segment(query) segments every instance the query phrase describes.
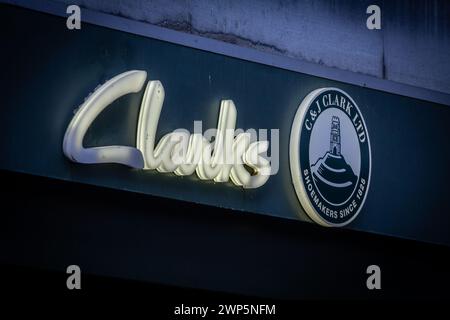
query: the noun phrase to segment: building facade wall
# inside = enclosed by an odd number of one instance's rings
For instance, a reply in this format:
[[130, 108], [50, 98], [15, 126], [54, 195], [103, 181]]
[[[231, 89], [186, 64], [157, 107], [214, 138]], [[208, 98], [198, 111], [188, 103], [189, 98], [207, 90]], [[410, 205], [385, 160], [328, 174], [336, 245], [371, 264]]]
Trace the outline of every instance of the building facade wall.
[[[231, 43], [338, 69], [350, 71], [392, 81], [446, 93], [450, 93], [450, 2], [444, 0], [424, 1], [374, 1], [370, 0], [358, 1], [332, 1], [328, 0], [302, 1], [263, 0], [259, 1], [183, 0], [131, 0], [127, 1], [113, 0], [53, 0], [70, 4], [78, 4], [83, 7], [184, 32]], [[367, 17], [366, 8], [372, 4], [378, 4], [381, 9], [381, 30], [369, 30], [366, 26]]]

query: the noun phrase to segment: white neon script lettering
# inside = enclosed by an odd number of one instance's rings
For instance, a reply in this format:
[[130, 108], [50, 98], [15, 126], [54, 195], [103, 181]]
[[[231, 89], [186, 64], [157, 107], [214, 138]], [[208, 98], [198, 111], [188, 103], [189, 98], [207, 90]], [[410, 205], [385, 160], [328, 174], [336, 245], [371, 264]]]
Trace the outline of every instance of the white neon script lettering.
[[269, 141], [251, 141], [251, 135], [246, 132], [235, 134], [237, 111], [232, 100], [222, 100], [214, 143], [210, 141], [200, 133], [191, 134], [181, 130], [176, 130], [163, 136], [156, 145], [155, 136], [165, 95], [163, 85], [158, 81], [148, 81], [141, 105], [137, 129], [137, 135], [136, 148], [125, 146], [107, 146], [87, 148], [83, 148], [83, 139], [89, 127], [98, 115], [113, 101], [126, 94], [141, 91], [147, 76], [145, 71], [132, 70], [119, 75], [108, 81], [92, 93], [80, 107], [70, 123], [66, 131], [63, 144], [63, 152], [70, 160], [80, 163], [117, 163], [140, 169], [157, 170], [161, 172], [173, 172], [178, 175], [191, 175], [195, 171], [198, 177], [203, 180], [213, 180], [217, 182], [226, 182], [230, 179], [236, 185], [246, 188], [256, 188], [265, 184], [270, 176], [271, 168], [270, 161], [261, 155], [267, 152], [269, 145]]

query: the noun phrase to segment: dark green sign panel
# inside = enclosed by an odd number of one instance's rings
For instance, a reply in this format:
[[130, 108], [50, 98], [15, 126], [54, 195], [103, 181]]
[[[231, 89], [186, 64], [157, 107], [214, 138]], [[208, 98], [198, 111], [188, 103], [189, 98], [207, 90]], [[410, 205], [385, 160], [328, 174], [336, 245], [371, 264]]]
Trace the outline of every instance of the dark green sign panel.
[[[2, 101], [0, 107], [0, 168], [107, 187], [293, 219], [312, 221], [299, 200], [292, 179], [289, 151], [292, 125], [300, 104], [313, 91], [322, 88], [337, 88], [351, 98], [365, 121], [364, 129], [370, 140], [370, 184], [361, 210], [346, 228], [450, 245], [450, 202], [448, 198], [450, 152], [448, 147], [450, 108], [446, 106], [250, 62], [84, 23], [80, 31], [68, 31], [62, 18], [3, 5], [0, 12], [2, 39], [0, 84], [2, 89]], [[279, 128], [279, 171], [259, 188], [245, 189], [230, 182], [222, 183], [199, 179], [196, 175], [182, 176], [150, 170], [140, 170], [117, 164], [83, 164], [70, 161], [63, 153], [64, 134], [77, 109], [97, 86], [118, 75], [131, 70], [147, 71], [147, 81], [158, 80], [164, 85], [165, 96], [155, 140], [180, 127], [194, 132], [194, 121], [202, 120], [204, 129], [216, 127], [222, 100], [233, 100], [237, 111], [236, 128]], [[117, 99], [97, 117], [84, 138], [84, 147], [115, 145], [135, 147], [140, 108], [144, 93], [144, 89]], [[365, 170], [367, 153], [361, 152], [360, 160], [350, 159], [344, 146], [347, 124], [355, 119], [350, 111], [348, 118], [331, 115], [325, 124], [336, 131], [326, 132], [329, 149], [317, 151], [323, 159], [317, 164], [316, 177], [340, 186], [361, 181], [355, 171]], [[356, 124], [354, 138], [361, 132]]]

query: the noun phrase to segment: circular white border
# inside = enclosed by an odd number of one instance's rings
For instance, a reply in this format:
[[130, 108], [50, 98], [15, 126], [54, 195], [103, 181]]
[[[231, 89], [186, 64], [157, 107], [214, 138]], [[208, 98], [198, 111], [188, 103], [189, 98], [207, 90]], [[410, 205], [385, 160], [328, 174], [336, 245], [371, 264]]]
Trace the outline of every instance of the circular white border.
[[[295, 115], [291, 130], [289, 148], [289, 158], [292, 182], [294, 186], [297, 196], [301, 205], [305, 211], [312, 220], [320, 225], [328, 227], [342, 227], [352, 222], [358, 215], [363, 206], [370, 188], [371, 170], [371, 148], [368, 130], [362, 114], [359, 108], [352, 98], [347, 93], [340, 89], [332, 87], [328, 87], [326, 88], [319, 88], [309, 93], [303, 100], [299, 106]], [[364, 197], [361, 202], [357, 211], [352, 218], [345, 222], [337, 224], [327, 221], [318, 214], [312, 205], [311, 201], [308, 196], [302, 180], [300, 165], [300, 155], [299, 151], [301, 139], [301, 130], [306, 112], [313, 101], [322, 93], [331, 90], [337, 91], [343, 94], [351, 101], [358, 111], [366, 131], [369, 154], [369, 168], [368, 181]]]

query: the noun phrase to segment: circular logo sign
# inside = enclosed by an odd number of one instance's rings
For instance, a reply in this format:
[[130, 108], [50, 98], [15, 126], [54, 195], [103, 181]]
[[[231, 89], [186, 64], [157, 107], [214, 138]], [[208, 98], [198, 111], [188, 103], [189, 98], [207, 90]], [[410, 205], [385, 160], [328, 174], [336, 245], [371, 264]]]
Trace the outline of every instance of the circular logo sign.
[[290, 165], [292, 178], [297, 196], [303, 208], [312, 220], [324, 226], [343, 226], [355, 219], [363, 206], [369, 188], [371, 169], [371, 152], [368, 131], [362, 115], [356, 103], [348, 94], [338, 88], [322, 88], [313, 91], [307, 95], [298, 108], [292, 127], [290, 142]]

